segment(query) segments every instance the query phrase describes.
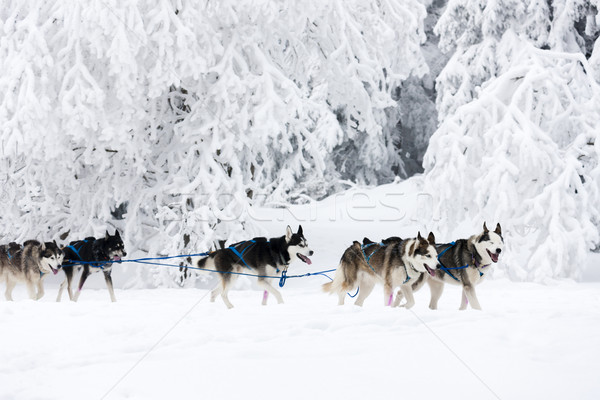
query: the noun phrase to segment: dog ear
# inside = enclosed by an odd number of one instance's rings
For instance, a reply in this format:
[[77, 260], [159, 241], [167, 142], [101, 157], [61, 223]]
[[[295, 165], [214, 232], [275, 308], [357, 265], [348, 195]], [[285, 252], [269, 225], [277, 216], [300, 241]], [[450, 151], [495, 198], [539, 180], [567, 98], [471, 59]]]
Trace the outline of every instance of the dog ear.
[[56, 240], [53, 240], [54, 245], [58, 248], [59, 247], [56, 242]]
[[110, 235], [107, 229], [105, 233], [105, 238], [106, 238], [110, 237]]
[[115, 230], [115, 234], [114, 236], [120, 239], [121, 237], [119, 232], [116, 228]]
[[40, 250], [43, 251], [45, 251], [46, 247], [45, 244], [46, 243], [42, 241], [41, 244]]
[[423, 239], [421, 235], [420, 234], [420, 230], [418, 233], [417, 240], [419, 240], [419, 241]]
[[428, 236], [427, 241], [430, 243], [428, 244], [434, 245], [435, 243], [435, 237], [433, 233], [434, 232], [430, 232]]
[[286, 237], [285, 235], [286, 242], [289, 242], [291, 240], [293, 233], [291, 228], [288, 224], [286, 231]]
[[502, 233], [500, 223], [497, 223], [497, 224], [496, 228], [494, 232], [498, 234], [499, 235], [501, 235], [501, 231]]
[[303, 237], [303, 230], [301, 225], [300, 224], [298, 230], [297, 234], [302, 237]]
[[490, 232], [489, 231], [486, 225], [486, 221], [485, 223], [484, 221], [483, 228], [484, 233]]

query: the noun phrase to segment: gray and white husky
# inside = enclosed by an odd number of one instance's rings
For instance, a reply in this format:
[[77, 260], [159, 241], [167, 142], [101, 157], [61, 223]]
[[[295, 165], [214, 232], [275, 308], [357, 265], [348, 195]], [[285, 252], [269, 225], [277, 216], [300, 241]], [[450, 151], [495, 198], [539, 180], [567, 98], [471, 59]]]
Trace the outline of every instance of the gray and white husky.
[[390, 238], [378, 243], [374, 243], [365, 238], [363, 245], [356, 241], [345, 251], [341, 259], [333, 281], [323, 285], [324, 292], [338, 293], [339, 305], [343, 305], [347, 291], [359, 290], [355, 304], [361, 306], [373, 289], [376, 283], [382, 283], [384, 287], [384, 305], [391, 305], [391, 299], [395, 288], [399, 287], [407, 299], [405, 307], [410, 309], [414, 304], [414, 298], [412, 292], [412, 283], [425, 274], [434, 274], [437, 263], [436, 257], [435, 238], [433, 233], [429, 233], [428, 239], [424, 239], [419, 233], [416, 238], [403, 240], [399, 238]]
[[44, 293], [43, 280], [46, 275], [51, 273], [56, 274], [63, 260], [64, 254], [55, 242], [39, 242], [35, 240], [28, 240], [21, 246], [15, 243], [11, 243], [8, 245], [0, 246], [0, 275], [5, 282], [6, 286], [5, 296], [8, 301], [13, 301], [12, 292], [15, 286], [19, 282], [25, 282], [30, 299], [38, 300], [43, 297]]
[[206, 257], [199, 259], [191, 260], [192, 266], [219, 273], [220, 285], [211, 292], [211, 302], [215, 301], [216, 297], [220, 294], [227, 307], [232, 308], [232, 304], [228, 298], [228, 292], [239, 273], [254, 275], [258, 276], [258, 285], [265, 290], [262, 304], [266, 306], [268, 294], [274, 295], [278, 302], [283, 304], [283, 299], [279, 291], [270, 284], [271, 279], [264, 276], [279, 276], [283, 270], [287, 270], [289, 264], [298, 259], [306, 263], [311, 264], [310, 258], [314, 253], [308, 246], [302, 227], [300, 226], [297, 233], [293, 233], [291, 227], [287, 226], [285, 235], [280, 237], [268, 239], [261, 237], [238, 243], [211, 253]]
[[[462, 297], [460, 310], [466, 309], [469, 303], [473, 309], [482, 310], [476, 294], [475, 286], [482, 282], [490, 265], [497, 263], [504, 246], [500, 223], [498, 223], [494, 231], [489, 231], [484, 222], [482, 233], [472, 236], [467, 239], [461, 239], [451, 243], [437, 245], [439, 265], [434, 277], [425, 277], [413, 283], [413, 291], [419, 290], [427, 280], [431, 292], [431, 296], [429, 308], [435, 310], [444, 288], [444, 283], [448, 283], [462, 286]], [[402, 298], [403, 293], [398, 291], [394, 305], [398, 305]]]

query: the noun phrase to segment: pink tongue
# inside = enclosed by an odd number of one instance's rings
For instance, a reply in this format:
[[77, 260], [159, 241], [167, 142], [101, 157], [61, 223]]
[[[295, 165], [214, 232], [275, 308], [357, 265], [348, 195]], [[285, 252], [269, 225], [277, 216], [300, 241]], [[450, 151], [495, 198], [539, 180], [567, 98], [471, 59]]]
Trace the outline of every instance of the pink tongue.
[[302, 260], [303, 261], [309, 265], [313, 264], [312, 263], [312, 261], [307, 257], [301, 254], [298, 254], [298, 255]]
[[120, 261], [121, 259], [121, 257], [116, 255], [113, 257], [114, 262], [115, 261]]
[[58, 273], [58, 269], [52, 269], [54, 275], [56, 275]]
[[498, 255], [496, 254], [492, 254], [491, 257], [493, 262], [496, 263], [498, 260]]

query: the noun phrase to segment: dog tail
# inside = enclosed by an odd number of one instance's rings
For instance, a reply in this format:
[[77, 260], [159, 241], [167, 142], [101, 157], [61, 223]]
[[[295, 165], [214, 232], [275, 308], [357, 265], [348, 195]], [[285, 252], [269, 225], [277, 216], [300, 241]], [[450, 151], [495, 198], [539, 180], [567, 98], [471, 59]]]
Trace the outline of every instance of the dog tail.
[[187, 263], [199, 274], [210, 274], [210, 272], [216, 270], [214, 263], [213, 257], [209, 256], [204, 257], [196, 256], [186, 258]]
[[334, 278], [331, 282], [325, 283], [322, 287], [323, 291], [327, 293], [336, 293], [348, 290], [347, 287], [349, 286], [346, 278], [345, 269], [343, 263], [341, 263], [336, 270]]
[[357, 276], [356, 268], [353, 268], [355, 258], [358, 254], [361, 258], [361, 244], [355, 240], [352, 245], [345, 251], [341, 258], [340, 263], [336, 271], [334, 279], [330, 282], [323, 285], [323, 291], [330, 293], [339, 293], [351, 290], [356, 288]]

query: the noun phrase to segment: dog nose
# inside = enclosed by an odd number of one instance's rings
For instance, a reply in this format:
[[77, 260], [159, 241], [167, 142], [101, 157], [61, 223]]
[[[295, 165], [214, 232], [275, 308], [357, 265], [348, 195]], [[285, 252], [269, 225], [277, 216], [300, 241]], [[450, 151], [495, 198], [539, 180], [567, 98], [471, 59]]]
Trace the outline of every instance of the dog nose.
[[314, 253], [315, 252], [311, 250], [309, 253], [309, 254], [311, 257]]
[[497, 248], [496, 251], [496, 253], [500, 254], [502, 250], [503, 249]]
[[123, 253], [123, 257], [127, 256], [127, 254], [124, 250]]

